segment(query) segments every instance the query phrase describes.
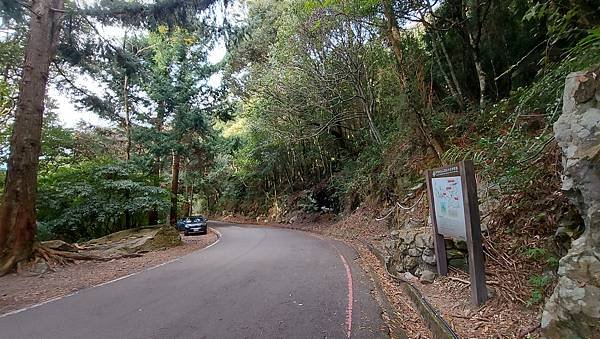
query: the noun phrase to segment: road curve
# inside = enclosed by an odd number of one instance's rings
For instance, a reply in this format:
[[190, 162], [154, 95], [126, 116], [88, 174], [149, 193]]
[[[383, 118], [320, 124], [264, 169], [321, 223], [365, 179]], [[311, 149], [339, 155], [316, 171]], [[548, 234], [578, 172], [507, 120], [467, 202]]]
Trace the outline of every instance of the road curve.
[[354, 261], [356, 254], [351, 248], [340, 242], [321, 238], [302, 232], [284, 229], [213, 223], [223, 236], [219, 243], [207, 249], [192, 253], [173, 262], [109, 284], [83, 290], [76, 294], [14, 314], [0, 316], [0, 338], [264, 338], [348, 338], [378, 338], [385, 337], [379, 308], [370, 293], [371, 283]]

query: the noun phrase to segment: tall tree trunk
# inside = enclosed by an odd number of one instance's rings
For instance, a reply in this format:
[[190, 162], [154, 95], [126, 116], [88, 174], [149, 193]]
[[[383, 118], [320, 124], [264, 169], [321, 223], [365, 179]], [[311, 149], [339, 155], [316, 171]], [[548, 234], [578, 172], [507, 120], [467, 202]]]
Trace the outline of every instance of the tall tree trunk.
[[[154, 186], [159, 187], [160, 185], [160, 180], [161, 170], [162, 164], [160, 155], [156, 153], [155, 157], [152, 172]], [[160, 133], [163, 129], [164, 119], [165, 113], [164, 102], [160, 102], [158, 106], [157, 112], [157, 116], [154, 123], [155, 125], [156, 132]], [[155, 204], [151, 209], [148, 214], [149, 224], [154, 225], [158, 224], [158, 219], [159, 215], [158, 208]]]
[[[131, 150], [132, 146], [131, 131], [131, 120], [129, 107], [128, 92], [128, 77], [126, 74], [124, 77], [123, 92], [123, 99], [125, 114], [126, 145], [126, 160], [128, 163], [131, 159]], [[130, 209], [125, 209], [125, 229], [130, 229], [132, 226], [132, 218]], [[127, 192], [125, 196], [126, 199], [129, 200], [131, 195]], [[125, 48], [125, 38], [123, 44]]]
[[[432, 48], [434, 53], [434, 57], [438, 66], [440, 69], [450, 91], [452, 96], [456, 99], [461, 109], [464, 109], [464, 106], [462, 92], [459, 85], [455, 75], [451, 61], [448, 56], [447, 52], [443, 43], [437, 36], [438, 36], [436, 31], [434, 36], [436, 37], [432, 42]], [[444, 68], [442, 63], [440, 54], [437, 47], [438, 43], [443, 51], [446, 61], [448, 65], [449, 71], [452, 77], [452, 81], [450, 78]]]
[[401, 44], [401, 36], [399, 26], [393, 10], [392, 0], [382, 0], [383, 5], [384, 9], [384, 15], [386, 19], [387, 25], [386, 24], [388, 40], [392, 48], [396, 61], [396, 66], [402, 87], [406, 85], [406, 81], [402, 67], [404, 63], [403, 56], [403, 52]]
[[[387, 37], [394, 53], [397, 64], [398, 75], [401, 85], [406, 89], [407, 88], [406, 83], [407, 79], [403, 69], [404, 62], [401, 41], [400, 29], [393, 9], [392, 0], [381, 0], [384, 8], [384, 14], [387, 24]], [[443, 153], [442, 143], [433, 135], [419, 112], [419, 110], [411, 100], [411, 94], [407, 93], [408, 104], [412, 107], [414, 114], [413, 118], [416, 123], [415, 133], [421, 136], [421, 138], [426, 144], [428, 146], [432, 148], [440, 161], [442, 162], [441, 154]]]
[[381, 136], [375, 124], [373, 116], [375, 112], [375, 100], [372, 98], [374, 97], [369, 88], [363, 88], [360, 77], [357, 77], [356, 82], [355, 88], [361, 98], [360, 101], [364, 112], [367, 117], [367, 121], [371, 134], [373, 138], [377, 144], [381, 144], [382, 140]]
[[480, 110], [484, 110], [486, 103], [485, 97], [486, 85], [486, 75], [482, 65], [479, 47], [471, 45], [471, 52], [473, 57], [477, 75], [478, 79], [480, 93], [479, 104]]
[[[365, 109], [366, 115], [367, 115], [368, 123], [371, 133], [372, 134], [374, 139], [378, 144], [382, 144], [382, 139], [380, 134], [375, 125], [375, 123], [372, 116], [373, 114], [371, 107]], [[365, 104], [365, 106], [369, 106], [371, 105]]]
[[188, 202], [189, 210], [187, 211], [188, 215], [192, 215], [193, 211], [193, 207], [194, 189], [194, 185], [192, 182], [188, 195]]
[[445, 45], [443, 41], [436, 32], [436, 36], [438, 36], [440, 47], [445, 58], [447, 65], [448, 65], [450, 74], [455, 85], [455, 88], [459, 97], [461, 102], [464, 102], [465, 97], [464, 96], [454, 68], [454, 66], [450, 58]]
[[[439, 33], [439, 32], [435, 18], [432, 22], [427, 25], [431, 30], [434, 39], [432, 43], [434, 48], [434, 52], [436, 52], [436, 43], [439, 43], [439, 46], [447, 64], [451, 78], [454, 84], [454, 88], [456, 91], [461, 109], [463, 109], [465, 96], [464, 96], [454, 68], [453, 62], [449, 56], [447, 49], [442, 38]], [[434, 19], [435, 17], [433, 6], [429, 2], [429, 13]]]
[[178, 205], [179, 176], [180, 168], [180, 160], [181, 156], [177, 152], [173, 152], [172, 171], [171, 194], [170, 222], [171, 226], [175, 226], [177, 221]]
[[126, 140], [126, 159], [128, 162], [131, 158], [132, 139], [131, 126], [131, 119], [129, 106], [128, 93], [128, 77], [126, 74], [124, 77], [123, 94], [123, 98], [125, 114], [125, 118]]
[[462, 23], [457, 31], [469, 47], [472, 56], [478, 79], [479, 87], [479, 106], [480, 110], [484, 109], [486, 105], [486, 77], [481, 58], [481, 51], [480, 49], [482, 34], [487, 15], [491, 7], [492, 0], [483, 1], [477, 0], [473, 3], [462, 1], [457, 2], [460, 6], [461, 19]]
[[10, 148], [5, 189], [0, 210], [0, 276], [7, 274], [18, 262], [31, 257], [36, 233], [36, 218], [37, 172], [41, 147], [41, 138], [44, 101], [49, 72], [49, 66], [56, 52], [64, 4], [63, 0], [32, 0], [30, 25], [17, 107]]
[[459, 100], [459, 103], [462, 107], [462, 105], [453, 84], [450, 80], [450, 79], [441, 62], [439, 54], [437, 50], [435, 42], [432, 43], [432, 47], [434, 54], [434, 59], [436, 60], [436, 64], [437, 64], [447, 85], [451, 95], [458, 100]]

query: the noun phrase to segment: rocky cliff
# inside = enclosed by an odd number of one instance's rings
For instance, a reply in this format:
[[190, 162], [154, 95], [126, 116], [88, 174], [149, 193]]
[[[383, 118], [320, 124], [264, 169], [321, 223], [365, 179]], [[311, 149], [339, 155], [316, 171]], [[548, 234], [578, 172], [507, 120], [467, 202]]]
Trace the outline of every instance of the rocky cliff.
[[600, 69], [594, 71], [573, 73], [568, 76], [565, 84], [562, 115], [554, 125], [555, 137], [563, 152], [564, 175], [562, 188], [568, 193], [571, 201], [577, 208], [584, 220], [586, 228], [582, 235], [573, 241], [570, 251], [561, 259], [558, 271], [559, 277], [558, 283], [552, 295], [546, 303], [542, 318], [542, 327], [549, 338], [597, 337], [600, 332]]

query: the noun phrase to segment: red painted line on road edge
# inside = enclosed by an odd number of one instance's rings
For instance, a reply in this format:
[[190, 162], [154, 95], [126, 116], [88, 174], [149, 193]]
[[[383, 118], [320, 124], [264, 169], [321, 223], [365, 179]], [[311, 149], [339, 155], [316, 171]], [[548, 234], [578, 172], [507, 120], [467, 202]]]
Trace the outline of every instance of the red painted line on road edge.
[[352, 325], [352, 321], [353, 299], [353, 287], [352, 276], [350, 268], [346, 260], [342, 254], [338, 253], [345, 267], [347, 277], [348, 295], [348, 302], [346, 312], [346, 320], [347, 336], [349, 339], [351, 335]]

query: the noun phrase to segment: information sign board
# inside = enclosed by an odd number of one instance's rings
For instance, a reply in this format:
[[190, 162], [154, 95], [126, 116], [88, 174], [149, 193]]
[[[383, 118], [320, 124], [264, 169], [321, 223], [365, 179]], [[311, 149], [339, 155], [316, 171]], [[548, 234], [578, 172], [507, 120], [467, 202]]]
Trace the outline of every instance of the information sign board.
[[434, 205], [437, 224], [437, 232], [447, 237], [457, 238], [466, 241], [466, 228], [463, 195], [460, 176], [454, 176], [456, 177], [432, 178], [432, 187], [434, 199]]
[[468, 251], [469, 271], [471, 283], [471, 294], [473, 303], [478, 305], [484, 303], [488, 298], [485, 280], [484, 255], [482, 245], [482, 241], [475, 175], [472, 161], [468, 160], [457, 164], [427, 171], [426, 176], [429, 200], [430, 215], [433, 226], [437, 268], [440, 275], [447, 275], [448, 271], [444, 237], [456, 238], [466, 241]]

